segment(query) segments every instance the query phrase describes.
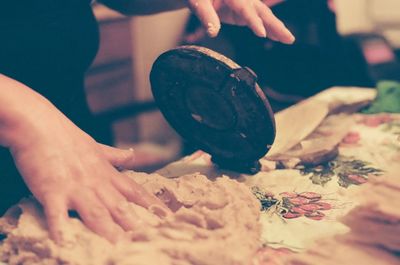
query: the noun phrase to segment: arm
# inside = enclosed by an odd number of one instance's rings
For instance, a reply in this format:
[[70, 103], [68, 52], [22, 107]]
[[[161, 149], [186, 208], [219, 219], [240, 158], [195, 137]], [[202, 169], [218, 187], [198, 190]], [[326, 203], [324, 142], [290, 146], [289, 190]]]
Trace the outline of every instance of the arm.
[[109, 7], [126, 15], [148, 15], [167, 11], [171, 11], [181, 9], [187, 7], [186, 0], [100, 0], [100, 2]]
[[98, 144], [92, 138], [77, 127], [70, 121], [47, 100], [39, 94], [20, 83], [0, 74], [0, 144], [9, 148], [14, 159], [15, 163], [25, 182], [35, 197], [43, 206], [46, 215], [51, 236], [58, 241], [63, 241], [63, 224], [68, 220], [68, 210], [76, 210], [85, 224], [94, 231], [112, 241], [116, 241], [122, 234], [123, 230], [128, 230], [133, 228], [137, 222], [137, 218], [134, 213], [125, 211], [123, 207], [128, 202], [133, 202], [147, 208], [151, 205], [158, 205], [165, 209], [164, 205], [130, 178], [116, 170], [114, 166], [123, 166], [132, 160], [132, 151], [124, 151]]
[[295, 38], [280, 20], [274, 16], [268, 6], [278, 4], [284, 0], [190, 0], [99, 0], [108, 6], [125, 14], [136, 15], [150, 14], [187, 7], [189, 7], [202, 23], [203, 26], [211, 37], [217, 36], [221, 26], [221, 22], [249, 27], [258, 37], [269, 37], [274, 40], [289, 44], [293, 43]]
[[47, 100], [35, 92], [29, 89], [22, 84], [5, 76], [0, 74], [0, 145], [10, 148], [18, 143], [19, 138], [21, 138], [18, 133], [28, 129], [27, 127], [34, 125], [33, 117], [40, 117], [41, 113], [47, 108], [45, 106], [51, 104]]
[[284, 2], [286, 0], [265, 0], [264, 2], [267, 6], [272, 7], [279, 4]]
[[[181, 9], [187, 7], [187, 1], [183, 0], [100, 0], [100, 2], [109, 7], [126, 15], [148, 15], [167, 11], [171, 11]], [[280, 4], [286, 0], [265, 0], [264, 2], [267, 6], [271, 7], [275, 5]]]

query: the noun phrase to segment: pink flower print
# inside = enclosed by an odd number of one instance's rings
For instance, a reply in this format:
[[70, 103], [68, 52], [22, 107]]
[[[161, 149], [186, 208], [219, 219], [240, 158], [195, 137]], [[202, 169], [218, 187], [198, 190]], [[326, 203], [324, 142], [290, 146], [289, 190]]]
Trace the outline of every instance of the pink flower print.
[[328, 203], [324, 202], [319, 202], [315, 203], [318, 205], [318, 210], [330, 210], [332, 207], [332, 205]]
[[290, 198], [287, 200], [293, 205], [297, 206], [309, 203], [310, 201], [309, 199], [302, 197], [298, 196], [300, 197]]
[[306, 211], [307, 212], [315, 212], [313, 211], [319, 210], [320, 206], [319, 208], [319, 205], [311, 203], [312, 204], [305, 204], [300, 206], [300, 208]]
[[306, 217], [313, 220], [318, 220], [316, 221], [322, 220], [325, 215], [325, 214], [319, 211], [315, 211], [305, 214]]
[[377, 127], [382, 124], [387, 123], [392, 121], [394, 119], [388, 114], [381, 114], [377, 115], [368, 115], [364, 117], [361, 121], [361, 123], [369, 127]]
[[289, 210], [293, 213], [294, 213], [302, 215], [306, 214], [308, 212], [305, 210], [301, 208], [303, 207], [294, 207]]
[[357, 132], [350, 132], [342, 139], [342, 143], [345, 144], [349, 144], [349, 145], [353, 144], [357, 144], [360, 140], [361, 138], [359, 133]]
[[284, 192], [279, 194], [282, 196], [282, 201], [281, 216], [286, 219], [292, 219], [304, 216], [310, 219], [315, 220], [321, 220], [326, 215], [322, 211], [326, 211], [332, 209], [332, 207], [329, 203], [322, 201], [322, 195], [314, 192], [304, 192], [300, 193], [290, 192]]
[[322, 196], [320, 194], [313, 192], [302, 192], [304, 193], [300, 193], [299, 196], [309, 199], [312, 201], [316, 201], [321, 199]]
[[281, 216], [287, 219], [290, 219], [297, 218], [302, 216], [302, 214], [298, 213], [290, 212], [286, 212], [288, 213], [285, 213]]
[[367, 179], [364, 177], [359, 175], [351, 174], [346, 177], [352, 182], [359, 185], [359, 184], [363, 184], [367, 182]]

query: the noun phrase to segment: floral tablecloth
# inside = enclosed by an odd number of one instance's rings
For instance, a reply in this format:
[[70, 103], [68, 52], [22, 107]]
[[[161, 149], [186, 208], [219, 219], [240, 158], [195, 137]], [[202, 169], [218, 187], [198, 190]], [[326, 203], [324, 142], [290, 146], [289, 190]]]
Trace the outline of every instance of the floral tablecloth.
[[[313, 247], [317, 240], [348, 232], [349, 228], [339, 221], [360, 203], [356, 194], [358, 189], [372, 178], [378, 178], [384, 175], [394, 176], [400, 174], [400, 114], [383, 113], [368, 115], [357, 112], [361, 105], [371, 101], [375, 95], [373, 89], [333, 88], [306, 101], [310, 108], [326, 106], [315, 111], [323, 112], [323, 115], [311, 115], [304, 117], [305, 111], [295, 107], [288, 111], [291, 118], [302, 119], [305, 127], [313, 123], [308, 132], [301, 135], [278, 136], [281, 146], [293, 140], [291, 146], [287, 146], [273, 155], [280, 153], [278, 160], [267, 156], [262, 159], [263, 170], [255, 175], [245, 175], [232, 172], [221, 171], [212, 164], [209, 155], [200, 151], [159, 171], [162, 175], [173, 177], [189, 173], [199, 172], [213, 178], [223, 174], [236, 178], [250, 187], [261, 203], [261, 222], [263, 227], [260, 248], [255, 264], [274, 264], [274, 260], [289, 253], [305, 251]], [[294, 156], [302, 156], [302, 149], [295, 148], [300, 144], [305, 150], [310, 143], [324, 145], [324, 139], [331, 139], [339, 135], [340, 139], [328, 146], [327, 154], [332, 153], [316, 163], [310, 163], [309, 158], [305, 164]], [[298, 130], [284, 125], [284, 114], [277, 113], [277, 131]], [[282, 161], [282, 156], [292, 153], [286, 157], [287, 161]]]

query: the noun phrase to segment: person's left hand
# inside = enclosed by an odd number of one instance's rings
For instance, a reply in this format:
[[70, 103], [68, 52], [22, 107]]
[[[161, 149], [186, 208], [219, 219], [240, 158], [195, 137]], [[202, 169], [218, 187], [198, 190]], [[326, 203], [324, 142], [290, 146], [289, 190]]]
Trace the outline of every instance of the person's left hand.
[[189, 6], [191, 9], [197, 16], [207, 30], [208, 35], [212, 37], [217, 36], [221, 26], [221, 21], [225, 23], [238, 25], [247, 26], [259, 37], [268, 37], [274, 40], [289, 44], [293, 43], [295, 39], [294, 37], [281, 21], [273, 14], [269, 7], [265, 4], [266, 0], [263, 1], [259, 0], [188, 0]]

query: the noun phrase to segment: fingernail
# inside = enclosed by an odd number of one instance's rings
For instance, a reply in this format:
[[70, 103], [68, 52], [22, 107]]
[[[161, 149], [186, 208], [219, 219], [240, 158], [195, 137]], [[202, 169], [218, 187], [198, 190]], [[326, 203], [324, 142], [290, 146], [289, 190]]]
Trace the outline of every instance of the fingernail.
[[294, 35], [293, 34], [289, 32], [290, 34], [289, 38], [288, 39], [288, 43], [290, 44], [294, 43], [295, 39]]
[[162, 219], [165, 218], [171, 214], [171, 212], [169, 208], [162, 206], [164, 207], [162, 207], [158, 205], [151, 205], [148, 209], [150, 212], [156, 215]]
[[135, 157], [135, 152], [133, 148], [129, 148], [128, 151], [129, 153], [130, 151], [129, 156], [128, 160], [129, 159], [131, 159]]
[[294, 43], [295, 39], [294, 35], [286, 28], [286, 32], [285, 36], [286, 35], [284, 40], [281, 41], [286, 44], [290, 44]]
[[219, 25], [215, 25], [212, 23], [208, 23], [207, 26], [207, 32], [210, 37], [215, 37], [217, 36], [221, 26]]
[[265, 28], [263, 27], [262, 26], [259, 30], [259, 37], [266, 38], [267, 37], [267, 33]]

